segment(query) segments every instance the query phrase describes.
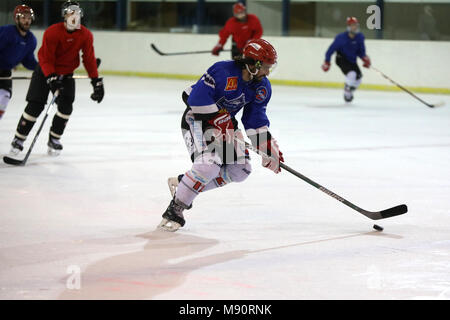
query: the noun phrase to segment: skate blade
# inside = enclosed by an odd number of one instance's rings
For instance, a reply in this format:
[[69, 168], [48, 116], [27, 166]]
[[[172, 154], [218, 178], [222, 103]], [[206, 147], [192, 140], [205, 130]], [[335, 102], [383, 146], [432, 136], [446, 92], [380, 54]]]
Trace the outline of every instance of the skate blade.
[[165, 231], [172, 232], [174, 232], [178, 230], [181, 226], [179, 223], [163, 218], [161, 222], [158, 226], [158, 229]]
[[172, 197], [174, 197], [176, 190], [177, 187], [179, 183], [177, 177], [172, 177], [168, 179], [168, 183], [169, 189], [171, 193]]
[[60, 155], [61, 151], [62, 150], [57, 150], [52, 148], [48, 148], [48, 155], [55, 157]]

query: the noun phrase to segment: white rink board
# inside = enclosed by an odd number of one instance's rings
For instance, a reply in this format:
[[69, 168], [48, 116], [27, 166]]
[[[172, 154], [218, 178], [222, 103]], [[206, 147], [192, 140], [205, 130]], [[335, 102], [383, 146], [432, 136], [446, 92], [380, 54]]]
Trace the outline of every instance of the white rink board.
[[[208, 35], [155, 33], [120, 32], [94, 31], [95, 48], [97, 56], [102, 57], [102, 70], [115, 71], [127, 71], [190, 75], [201, 75], [212, 64], [220, 59], [230, 59], [230, 52], [222, 52], [219, 58], [208, 54], [170, 56], [159, 56], [150, 47], [150, 43], [154, 43], [161, 51], [168, 52], [207, 50], [212, 49], [219, 39], [217, 35]], [[378, 68], [400, 84], [408, 86], [434, 88], [450, 88], [450, 42], [404, 41], [378, 40], [366, 40], [367, 54], [371, 57], [373, 65]], [[279, 62], [273, 78], [283, 80], [323, 82], [343, 82], [343, 76], [339, 68], [335, 65], [333, 56], [331, 71], [324, 73], [320, 67], [324, 60], [326, 50], [334, 39], [328, 38], [284, 37], [266, 37], [275, 47], [279, 56]], [[359, 62], [364, 75], [363, 83], [381, 85], [393, 85], [374, 71], [363, 68]], [[40, 47], [43, 32], [38, 30], [34, 32], [38, 39], [38, 47]], [[231, 47], [229, 39], [226, 49]]]
[[[190, 163], [179, 129], [183, 106], [180, 92], [190, 83], [186, 81], [105, 77], [105, 101], [98, 105], [89, 99], [91, 88], [88, 81], [77, 81], [77, 100], [63, 140], [64, 150], [60, 158], [49, 158], [45, 153], [50, 120], [46, 124], [26, 167], [12, 167], [0, 163], [0, 299], [299, 299], [308, 298], [331, 299], [385, 299], [450, 298], [450, 96], [421, 95], [432, 103], [444, 98], [448, 106], [430, 110], [403, 93], [357, 91], [353, 105], [342, 104], [341, 90], [285, 87], [274, 86], [271, 104], [268, 109], [272, 130], [289, 165], [334, 191], [368, 210], [379, 210], [403, 203], [408, 204], [410, 212], [403, 216], [376, 222], [386, 229], [382, 234], [372, 229], [373, 222], [291, 175], [284, 172], [277, 176], [260, 166], [260, 159], [253, 154], [253, 172], [246, 182], [201, 194], [187, 213], [187, 226], [175, 234], [160, 234], [153, 232], [171, 198], [165, 179], [188, 170]], [[0, 125], [0, 153], [6, 153], [23, 109], [27, 83], [16, 81], [13, 98]], [[81, 290], [69, 290], [66, 286], [69, 266], [81, 269]]]

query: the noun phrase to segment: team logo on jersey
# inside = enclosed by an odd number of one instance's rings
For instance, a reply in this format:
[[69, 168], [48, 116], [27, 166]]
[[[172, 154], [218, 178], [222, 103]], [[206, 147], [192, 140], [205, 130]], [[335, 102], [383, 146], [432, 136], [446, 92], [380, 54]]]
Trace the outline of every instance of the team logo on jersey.
[[227, 77], [227, 83], [225, 89], [225, 91], [233, 91], [237, 89], [238, 85], [238, 77], [234, 76], [236, 77]]
[[234, 99], [228, 100], [224, 97], [220, 98], [216, 103], [219, 107], [221, 109], [225, 109], [230, 112], [238, 111], [240, 109], [246, 104], [244, 92], [240, 96]]
[[256, 89], [256, 101], [259, 102], [263, 102], [267, 97], [268, 93], [266, 87], [262, 86]]

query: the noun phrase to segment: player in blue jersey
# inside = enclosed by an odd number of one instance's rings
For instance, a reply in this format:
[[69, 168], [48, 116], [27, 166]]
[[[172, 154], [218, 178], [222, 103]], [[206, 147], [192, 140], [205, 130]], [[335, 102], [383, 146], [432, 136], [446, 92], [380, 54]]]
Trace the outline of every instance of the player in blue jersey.
[[362, 74], [357, 64], [357, 57], [360, 57], [363, 61], [363, 66], [369, 68], [371, 63], [370, 58], [366, 55], [364, 41], [364, 35], [359, 30], [359, 21], [354, 17], [349, 17], [347, 20], [347, 31], [337, 35], [332, 43], [326, 52], [325, 61], [322, 66], [323, 71], [328, 71], [330, 67], [330, 62], [332, 54], [336, 51], [336, 63], [341, 69], [345, 76], [344, 98], [347, 103], [353, 100], [353, 91], [355, 91], [361, 83]]
[[[18, 5], [14, 10], [13, 17], [14, 15], [15, 25], [6, 25], [0, 27], [0, 77], [11, 77], [11, 70], [21, 63], [28, 69], [32, 70], [36, 67], [37, 62], [34, 56], [34, 52], [37, 42], [35, 37], [31, 31], [29, 31], [31, 24], [34, 20], [34, 13], [30, 6], [24, 5]], [[12, 95], [12, 80], [0, 80], [0, 120], [4, 113]]]
[[234, 116], [242, 109], [241, 121], [253, 145], [271, 157], [263, 159], [262, 165], [276, 173], [280, 173], [280, 162], [284, 160], [277, 144], [269, 132], [270, 123], [265, 111], [271, 97], [271, 85], [267, 77], [277, 61], [277, 53], [270, 43], [262, 39], [256, 39], [248, 42], [244, 48], [242, 56], [236, 60], [218, 62], [211, 66], [198, 82], [183, 92], [183, 99], [187, 107], [183, 115], [181, 124], [183, 137], [193, 162], [191, 169], [176, 178], [169, 178], [169, 185], [173, 198], [164, 214], [159, 227], [168, 231], [175, 231], [186, 223], [182, 211], [192, 208], [192, 202], [199, 193], [227, 185], [232, 182], [243, 182], [251, 172], [250, 158], [245, 146], [242, 132], [238, 128], [238, 123]]

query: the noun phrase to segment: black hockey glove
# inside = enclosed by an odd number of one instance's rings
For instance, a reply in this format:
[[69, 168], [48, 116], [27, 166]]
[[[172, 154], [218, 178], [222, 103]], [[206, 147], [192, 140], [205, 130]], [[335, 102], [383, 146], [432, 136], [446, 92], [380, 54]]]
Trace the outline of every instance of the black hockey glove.
[[99, 103], [101, 102], [104, 96], [104, 93], [103, 78], [92, 78], [91, 81], [91, 83], [93, 87], [94, 92], [91, 95], [91, 99], [98, 102]]
[[47, 85], [48, 84], [50, 88], [50, 89], [53, 94], [54, 94], [58, 89], [60, 93], [64, 88], [63, 87], [63, 82], [64, 76], [62, 75], [58, 75], [55, 73], [51, 74], [46, 78]]

